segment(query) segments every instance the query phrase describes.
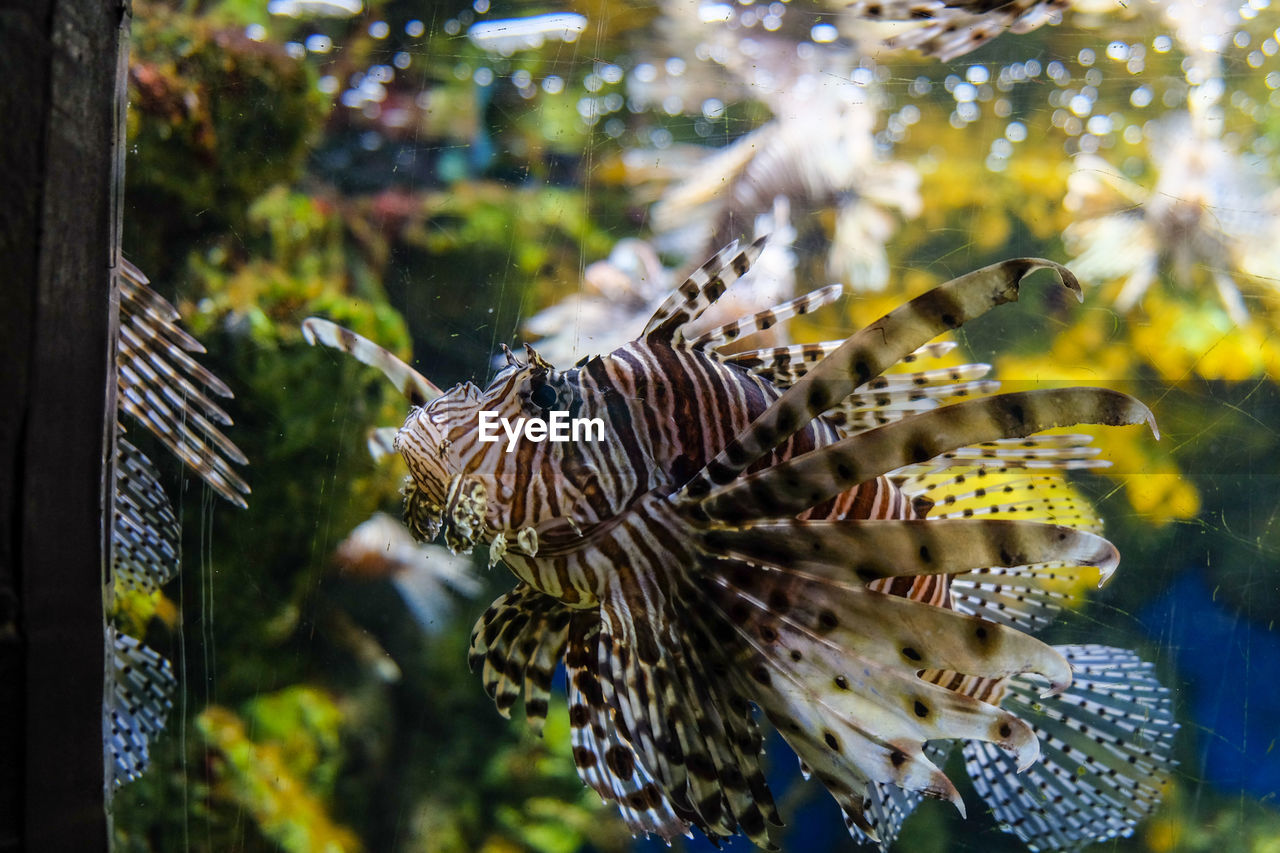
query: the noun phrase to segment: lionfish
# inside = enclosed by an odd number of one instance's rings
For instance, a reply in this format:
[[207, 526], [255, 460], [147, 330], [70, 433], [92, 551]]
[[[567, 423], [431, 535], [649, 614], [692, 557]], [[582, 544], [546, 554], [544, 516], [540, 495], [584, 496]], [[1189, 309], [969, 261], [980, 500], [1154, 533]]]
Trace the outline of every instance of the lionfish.
[[[1027, 273], [1049, 268], [1078, 296], [1081, 288], [1069, 270], [1043, 259], [1013, 259], [960, 277], [910, 301], [846, 340], [722, 354], [723, 345], [834, 300], [841, 288], [827, 288], [691, 337], [685, 331], [758, 257], [760, 241], [743, 250], [729, 246], [685, 280], [655, 312], [638, 339], [561, 371], [528, 346], [523, 359], [513, 353], [485, 391], [467, 382], [443, 392], [378, 346], [324, 320], [308, 319], [304, 334], [382, 369], [415, 404], [394, 442], [409, 467], [404, 515], [415, 535], [462, 552], [485, 542], [519, 580], [478, 619], [469, 660], [504, 716], [522, 695], [529, 725], [542, 730], [554, 671], [564, 661], [574, 759], [583, 782], [617, 807], [630, 830], [668, 840], [697, 828], [715, 842], [739, 833], [772, 850], [780, 820], [762, 768], [758, 708], [840, 805], [852, 836], [887, 847], [921, 796], [965, 804], [939, 765], [954, 740], [996, 820], [1036, 849], [1068, 849], [1130, 832], [1168, 785], [1174, 724], [1168, 694], [1133, 652], [1096, 645], [1051, 647], [1029, 635], [1073, 597], [1080, 579], [1108, 578], [1119, 557], [1056, 469], [1093, 465], [1086, 437], [1032, 434], [1073, 423], [1156, 425], [1148, 407], [1121, 392], [1079, 387], [990, 395], [983, 365], [886, 373], [895, 364], [932, 358], [947, 349], [932, 339], [1016, 297]], [[603, 421], [603, 440], [481, 442], [482, 412], [533, 420], [561, 412]]]
[[[230, 389], [192, 357], [206, 349], [177, 325], [178, 311], [151, 288], [148, 278], [133, 264], [123, 260], [117, 270], [120, 316], [116, 365], [119, 409], [147, 429], [226, 500], [244, 509], [249, 487], [230, 463], [246, 464], [247, 459], [219, 428], [232, 420], [210, 396], [232, 397]], [[112, 578], [118, 590], [154, 593], [178, 574], [180, 563], [180, 527], [154, 465], [146, 454], [125, 438], [122, 424], [116, 434], [110, 546]], [[169, 661], [137, 639], [106, 624], [105, 646], [111, 657], [111, 687], [104, 699], [104, 748], [110, 789], [139, 778], [149, 765], [151, 744], [165, 725], [177, 682]]]

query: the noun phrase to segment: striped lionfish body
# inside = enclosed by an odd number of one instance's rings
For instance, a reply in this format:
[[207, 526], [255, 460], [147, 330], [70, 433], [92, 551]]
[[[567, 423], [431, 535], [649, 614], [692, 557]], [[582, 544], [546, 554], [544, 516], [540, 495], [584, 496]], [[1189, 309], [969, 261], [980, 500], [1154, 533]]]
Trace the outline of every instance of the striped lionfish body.
[[[684, 331], [755, 260], [760, 242], [742, 251], [731, 245], [692, 275], [658, 310], [637, 340], [560, 372], [529, 348], [481, 391], [468, 383], [444, 394], [383, 350], [324, 321], [307, 320], [306, 333], [380, 367], [418, 403], [394, 441], [409, 466], [405, 520], [421, 538], [439, 534], [457, 551], [485, 542], [520, 581], [482, 615], [472, 637], [472, 661], [504, 716], [522, 695], [531, 725], [542, 727], [554, 669], [564, 662], [575, 760], [585, 783], [618, 807], [631, 830], [668, 839], [696, 827], [713, 840], [743, 833], [765, 848], [780, 821], [762, 771], [758, 707], [843, 808], [852, 835], [887, 846], [921, 795], [964, 803], [940, 767], [948, 742], [961, 741], [969, 771], [1003, 825], [1037, 848], [1070, 848], [1125, 833], [1156, 803], [1166, 782], [1173, 723], [1166, 694], [1132, 653], [1096, 646], [1052, 648], [1031, 636], [1071, 594], [1061, 579], [1108, 577], [1119, 558], [1089, 513], [1073, 507], [1066, 482], [1051, 469], [1095, 465], [1079, 436], [1029, 436], [1071, 423], [1153, 423], [1145, 405], [1114, 391], [1078, 388], [991, 396], [980, 365], [888, 375], [885, 369], [942, 352], [932, 338], [1016, 296], [1023, 276], [1051, 267], [1073, 291], [1079, 288], [1069, 271], [1046, 261], [1013, 260], [954, 280], [896, 310], [846, 341], [720, 354], [721, 345], [835, 299], [840, 288], [825, 289], [689, 339]], [[486, 417], [544, 419], [559, 411], [602, 422], [591, 441], [481, 441]]]

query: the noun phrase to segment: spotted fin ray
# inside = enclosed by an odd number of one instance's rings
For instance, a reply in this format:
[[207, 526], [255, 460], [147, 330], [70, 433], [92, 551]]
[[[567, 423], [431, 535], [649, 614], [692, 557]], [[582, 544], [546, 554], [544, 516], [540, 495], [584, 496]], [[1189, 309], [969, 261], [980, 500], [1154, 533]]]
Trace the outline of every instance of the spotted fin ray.
[[507, 718], [523, 688], [526, 717], [531, 728], [540, 735], [548, 712], [551, 684], [557, 663], [565, 653], [571, 612], [558, 601], [533, 589], [526, 584], [521, 584], [494, 602], [481, 617], [472, 632], [469, 658], [471, 671], [481, 671], [484, 687], [502, 715]]
[[843, 285], [835, 284], [814, 291], [770, 308], [706, 331], [687, 344], [694, 349], [715, 349], [758, 331], [765, 331], [786, 320], [812, 312], [839, 299], [844, 291]]
[[702, 500], [715, 486], [729, 483], [771, 449], [782, 443], [806, 424], [902, 359], [945, 331], [955, 328], [995, 307], [1017, 299], [1021, 280], [1037, 269], [1053, 269], [1064, 286], [1081, 296], [1080, 286], [1070, 271], [1053, 262], [1037, 259], [1017, 259], [993, 265], [952, 280], [906, 303], [850, 337], [793, 385], [686, 485], [679, 498], [682, 503]]
[[[924, 462], [961, 447], [1008, 436], [1022, 437], [1037, 431], [1084, 422], [1115, 425], [1148, 423], [1154, 429], [1154, 419], [1148, 407], [1126, 394], [1098, 388], [1066, 388], [1013, 393], [963, 402], [923, 413], [855, 435], [711, 490], [698, 503], [699, 510], [712, 518], [728, 521], [795, 515], [854, 486], [915, 462]], [[704, 472], [715, 481], [732, 472], [739, 465], [735, 461], [722, 470], [710, 465]], [[684, 499], [691, 502], [708, 481], [695, 479], [684, 489]], [[747, 430], [756, 436], [759, 426], [785, 399], [785, 395]]]
[[686, 279], [659, 307], [647, 323], [639, 338], [680, 344], [684, 339], [684, 331], [689, 324], [697, 320], [707, 308], [719, 298], [730, 285], [746, 274], [762, 250], [767, 237], [761, 237], [739, 252], [737, 240], [731, 243]]

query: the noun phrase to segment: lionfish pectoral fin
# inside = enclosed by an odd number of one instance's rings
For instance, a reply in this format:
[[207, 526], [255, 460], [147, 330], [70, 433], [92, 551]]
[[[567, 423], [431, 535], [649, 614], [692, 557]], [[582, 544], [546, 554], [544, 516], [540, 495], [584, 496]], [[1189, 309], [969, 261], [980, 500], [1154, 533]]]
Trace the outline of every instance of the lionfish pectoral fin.
[[767, 237], [761, 237], [739, 252], [737, 240], [728, 245], [687, 278], [659, 307], [646, 325], [638, 338], [653, 342], [678, 343], [683, 340], [683, 330], [702, 315], [733, 283], [746, 274], [761, 252]]
[[472, 631], [468, 662], [472, 671], [480, 670], [484, 688], [504, 717], [508, 717], [523, 687], [526, 716], [533, 731], [540, 735], [547, 715], [553, 674], [566, 648], [571, 611], [555, 599], [538, 592], [524, 582], [494, 601], [481, 617]]
[[758, 459], [887, 368], [949, 329], [953, 329], [997, 306], [1017, 299], [1021, 279], [1038, 268], [1054, 270], [1063, 284], [1078, 294], [1082, 291], [1071, 271], [1050, 261], [1037, 259], [1015, 259], [981, 269], [946, 283], [906, 303], [849, 338], [777, 399], [686, 485], [681, 494], [695, 500], [705, 496], [714, 486], [728, 483]]
[[302, 322], [303, 335], [308, 344], [314, 345], [318, 342], [326, 346], [347, 353], [365, 365], [378, 369], [414, 406], [421, 406], [442, 395], [442, 391], [419, 373], [385, 348], [352, 331], [330, 321], [311, 316]]
[[[641, 619], [645, 606], [621, 584], [612, 587], [609, 601], [601, 610], [601, 629], [598, 639], [598, 671], [606, 702], [614, 708], [619, 727], [634, 749], [634, 757], [680, 816], [711, 838], [728, 838], [740, 831], [762, 848], [772, 846], [769, 824], [781, 825], [759, 761], [762, 740], [754, 726], [747, 703], [731, 693], [723, 678], [717, 677], [692, 642], [692, 632], [702, 629], [695, 615], [687, 614], [673, 631], [662, 630], [665, 620]], [[668, 601], [668, 612], [683, 605]]]
[[802, 572], [837, 581], [867, 583], [885, 578], [950, 574], [993, 567], [1013, 568], [1054, 561], [1072, 565], [1096, 567], [1105, 577], [1119, 564], [1119, 553], [1109, 541], [1095, 534], [1063, 526], [1034, 522], [981, 519], [927, 520], [786, 520], [753, 523], [737, 528], [710, 528], [698, 534], [707, 551], [730, 558]]
[[605, 800], [616, 803], [627, 826], [635, 835], [655, 834], [668, 843], [678, 835], [689, 836], [693, 817], [673, 803], [672, 795], [654, 776], [651, 766], [641, 759], [629, 736], [630, 730], [623, 731], [619, 724], [622, 719], [606, 698], [604, 681], [599, 673], [600, 625], [595, 613], [579, 612], [570, 621], [565, 657], [572, 750], [577, 771], [583, 782]]
[[[859, 821], [855, 821], [849, 813], [845, 811], [845, 824], [852, 837], [858, 842], [876, 844], [882, 852], [888, 851], [899, 835], [903, 824], [923, 798], [920, 792], [907, 791], [892, 784], [873, 782], [870, 786]], [[925, 756], [938, 767], [945, 766], [953, 744], [948, 741], [931, 741], [924, 746]]]
[[910, 464], [926, 462], [956, 448], [1001, 438], [1025, 436], [1042, 430], [1085, 422], [1112, 425], [1147, 423], [1155, 431], [1154, 417], [1147, 407], [1131, 396], [1102, 388], [1067, 388], [1012, 393], [958, 403], [916, 415], [852, 436], [742, 478], [735, 463], [720, 468], [715, 461], [686, 485], [677, 500], [704, 516], [732, 523], [758, 518], [779, 518], [795, 515], [857, 485]]
[[1130, 835], [1136, 823], [1154, 810], [1169, 785], [1173, 736], [1177, 728], [1168, 691], [1153, 677], [1152, 666], [1126, 650], [1091, 645], [1057, 647], [1077, 672], [1072, 687], [1054, 699], [1037, 698], [1034, 687], [1021, 678], [1011, 679], [1005, 703], [1030, 722], [1042, 742], [1042, 759], [1027, 771], [1017, 774], [1006, 755], [981, 743], [966, 743], [964, 751], [967, 767], [979, 794], [987, 801], [1000, 825], [1037, 850], [1074, 850], [1094, 842]]

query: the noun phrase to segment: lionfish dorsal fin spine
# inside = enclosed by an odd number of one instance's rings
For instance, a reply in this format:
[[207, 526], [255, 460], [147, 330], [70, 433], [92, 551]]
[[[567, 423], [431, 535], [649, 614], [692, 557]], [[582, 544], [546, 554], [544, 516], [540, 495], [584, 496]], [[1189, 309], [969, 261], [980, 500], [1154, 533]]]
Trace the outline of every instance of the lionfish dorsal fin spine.
[[755, 461], [804, 427], [807, 423], [880, 374], [890, 366], [949, 329], [954, 329], [994, 307], [1017, 299], [1020, 283], [1027, 274], [1038, 269], [1052, 269], [1064, 285], [1079, 295], [1080, 287], [1071, 271], [1051, 261], [1023, 258], [992, 265], [948, 282], [916, 298], [852, 336], [776, 400], [681, 490], [681, 501], [702, 499], [716, 485], [730, 482]]
[[318, 342], [324, 345], [349, 354], [365, 365], [378, 369], [414, 406], [421, 406], [442, 395], [442, 391], [418, 372], [385, 348], [352, 331], [330, 321], [311, 316], [302, 322], [302, 331], [307, 343], [314, 345]]
[[762, 237], [740, 251], [736, 240], [696, 270], [659, 306], [640, 334], [640, 339], [652, 342], [678, 343], [683, 340], [683, 331], [687, 325], [697, 320], [708, 307], [716, 302], [729, 286], [746, 274], [759, 256], [767, 237]]
[[689, 342], [689, 346], [694, 349], [715, 349], [758, 331], [764, 331], [795, 316], [802, 316], [834, 302], [843, 295], [844, 287], [840, 284], [832, 284], [770, 308], [711, 329]]

